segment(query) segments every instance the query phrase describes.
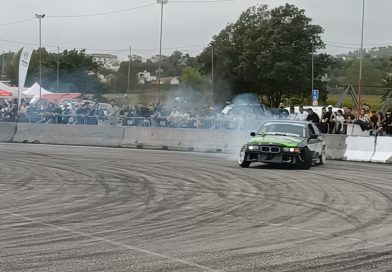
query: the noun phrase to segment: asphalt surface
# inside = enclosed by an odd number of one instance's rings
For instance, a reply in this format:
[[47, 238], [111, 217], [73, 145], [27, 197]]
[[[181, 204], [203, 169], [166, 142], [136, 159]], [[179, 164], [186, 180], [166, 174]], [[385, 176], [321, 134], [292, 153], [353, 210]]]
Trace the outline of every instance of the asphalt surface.
[[18, 144], [0, 144], [0, 271], [388, 271], [392, 271], [392, 165], [327, 161], [326, 165], [314, 167], [309, 170], [281, 169], [259, 164], [244, 170], [224, 155], [124, 149]]

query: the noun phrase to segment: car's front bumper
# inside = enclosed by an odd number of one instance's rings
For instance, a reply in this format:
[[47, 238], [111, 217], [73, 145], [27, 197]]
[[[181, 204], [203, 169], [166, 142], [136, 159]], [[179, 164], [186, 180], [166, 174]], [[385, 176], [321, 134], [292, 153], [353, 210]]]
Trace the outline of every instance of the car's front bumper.
[[303, 160], [300, 153], [289, 153], [285, 152], [275, 153], [266, 153], [258, 151], [246, 151], [245, 154], [245, 160], [251, 162], [275, 163], [288, 164], [294, 164], [298, 163], [303, 162]]

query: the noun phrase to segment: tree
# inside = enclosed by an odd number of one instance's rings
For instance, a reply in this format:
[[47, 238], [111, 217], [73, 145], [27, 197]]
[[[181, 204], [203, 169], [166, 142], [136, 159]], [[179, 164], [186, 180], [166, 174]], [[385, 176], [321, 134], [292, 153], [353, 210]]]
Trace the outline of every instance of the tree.
[[188, 67], [183, 70], [181, 75], [180, 78], [180, 86], [186, 89], [191, 89], [195, 91], [203, 91], [205, 88], [205, 82], [200, 74], [197, 70], [193, 68]]
[[[272, 107], [277, 107], [283, 97], [302, 96], [310, 97], [311, 93], [311, 51], [313, 42], [315, 50], [325, 47], [319, 35], [324, 31], [320, 26], [311, 24], [311, 19], [305, 16], [304, 11], [292, 5], [287, 4], [270, 10], [266, 5], [259, 5], [251, 7], [241, 14], [237, 22], [230, 24], [217, 35], [213, 37], [211, 44], [214, 48], [214, 71], [215, 79], [216, 99], [227, 99], [227, 97], [246, 92], [254, 92], [265, 98]], [[317, 68], [315, 72], [316, 89], [325, 90], [325, 87], [316, 85], [323, 84], [321, 80], [329, 61], [329, 56], [322, 54], [316, 56]], [[203, 64], [201, 72], [206, 73], [211, 73], [211, 47], [207, 47], [199, 57], [199, 61]], [[226, 90], [229, 85], [230, 90]]]
[[[64, 50], [59, 57], [59, 91], [72, 92], [80, 92], [85, 93], [99, 90], [101, 87], [97, 78], [98, 64], [93, 61], [92, 57], [86, 54], [85, 50]], [[57, 67], [58, 55], [55, 53], [50, 53], [44, 48], [33, 51], [30, 62], [25, 85], [30, 86], [35, 82], [39, 82], [39, 50], [41, 50], [42, 82], [42, 87], [51, 91], [57, 92]], [[11, 83], [17, 85], [18, 83], [18, 69], [21, 50], [16, 54], [15, 54], [7, 68], [7, 76]]]

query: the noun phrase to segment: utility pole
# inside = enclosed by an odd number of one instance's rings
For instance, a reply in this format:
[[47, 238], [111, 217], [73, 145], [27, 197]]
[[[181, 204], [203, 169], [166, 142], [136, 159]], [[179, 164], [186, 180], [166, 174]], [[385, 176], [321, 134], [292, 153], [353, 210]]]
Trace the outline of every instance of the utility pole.
[[311, 71], [312, 75], [311, 76], [311, 95], [313, 98], [314, 86], [314, 42], [312, 39], [312, 64]]
[[211, 83], [212, 99], [212, 104], [214, 104], [214, 46], [212, 42], [211, 47]]
[[2, 60], [2, 67], [1, 76], [1, 80], [4, 80], [4, 62], [5, 64], [4, 58], [5, 52], [3, 49]]
[[162, 38], [163, 20], [163, 6], [168, 3], [168, 0], [157, 0], [157, 3], [161, 5], [161, 11], [160, 30], [160, 41], [159, 58], [158, 69], [157, 88], [157, 104], [160, 104], [160, 91], [161, 69], [162, 51]]
[[45, 16], [45, 14], [35, 14], [35, 16], [38, 20], [39, 18], [39, 82], [40, 87], [39, 94], [39, 99], [41, 100], [42, 93], [41, 89], [42, 83], [42, 65], [41, 42], [41, 21]]
[[59, 68], [60, 64], [59, 66], [59, 61], [60, 57], [59, 57], [60, 55], [59, 50], [60, 50], [58, 45], [57, 60], [57, 90], [59, 93]]
[[363, 51], [363, 43], [364, 29], [364, 25], [365, 7], [365, 0], [363, 0], [362, 7], [362, 14], [361, 33], [361, 40], [360, 59], [359, 73], [358, 92], [358, 109], [357, 107], [358, 112], [358, 116], [359, 116], [361, 107], [361, 103], [362, 85], [362, 69]]
[[130, 91], [130, 80], [131, 68], [131, 64], [132, 54], [131, 56], [132, 49], [130, 45], [129, 52], [129, 57], [128, 55], [129, 59], [128, 72], [128, 80], [127, 89], [126, 98], [127, 98]]

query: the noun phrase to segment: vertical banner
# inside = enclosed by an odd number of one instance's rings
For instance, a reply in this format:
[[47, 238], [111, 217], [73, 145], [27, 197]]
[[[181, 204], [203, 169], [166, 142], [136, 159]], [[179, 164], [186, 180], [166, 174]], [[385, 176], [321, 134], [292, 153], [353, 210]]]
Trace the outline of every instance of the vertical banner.
[[20, 108], [21, 102], [21, 93], [24, 87], [25, 82], [27, 74], [29, 64], [32, 53], [32, 51], [31, 50], [27, 48], [23, 48], [20, 57], [19, 65], [18, 84], [18, 109]]

